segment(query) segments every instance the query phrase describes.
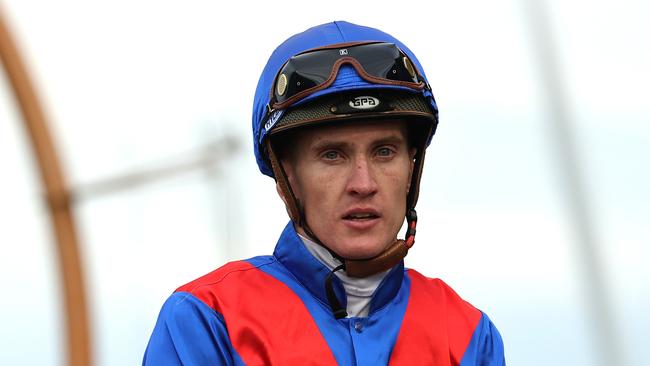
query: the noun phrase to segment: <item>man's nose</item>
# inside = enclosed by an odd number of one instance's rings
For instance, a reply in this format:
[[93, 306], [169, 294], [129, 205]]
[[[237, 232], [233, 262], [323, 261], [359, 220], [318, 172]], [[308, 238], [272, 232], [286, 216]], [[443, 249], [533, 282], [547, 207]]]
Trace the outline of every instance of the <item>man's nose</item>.
[[371, 164], [366, 157], [362, 157], [355, 159], [353, 168], [348, 181], [348, 192], [354, 195], [362, 196], [363, 197], [371, 195], [377, 192], [377, 184], [374, 171]]

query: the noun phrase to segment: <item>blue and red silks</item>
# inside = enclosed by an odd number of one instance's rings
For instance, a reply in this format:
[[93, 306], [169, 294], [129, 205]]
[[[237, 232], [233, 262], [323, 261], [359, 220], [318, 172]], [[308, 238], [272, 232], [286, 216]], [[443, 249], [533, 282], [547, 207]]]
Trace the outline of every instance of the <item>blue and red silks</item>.
[[[403, 263], [393, 268], [381, 283], [373, 296], [369, 317], [335, 319], [327, 300], [323, 283], [330, 270], [309, 253], [289, 223], [280, 238], [272, 256], [262, 256], [243, 261], [233, 262], [179, 288], [164, 304], [145, 353], [143, 365], [432, 365], [436, 366], [505, 365], [502, 340], [497, 330], [487, 316], [462, 299], [441, 280], [427, 278], [413, 270], [404, 270]], [[334, 276], [336, 295], [345, 302], [344, 288]]]

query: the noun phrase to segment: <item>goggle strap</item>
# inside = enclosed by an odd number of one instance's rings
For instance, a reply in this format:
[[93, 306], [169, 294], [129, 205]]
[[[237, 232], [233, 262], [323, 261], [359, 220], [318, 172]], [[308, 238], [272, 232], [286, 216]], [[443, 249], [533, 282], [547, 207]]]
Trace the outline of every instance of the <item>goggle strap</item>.
[[[318, 85], [300, 92], [280, 103], [273, 103], [272, 108], [275, 109], [284, 109], [296, 102], [314, 93], [325, 89], [332, 85], [334, 82], [341, 66], [347, 63], [354, 67], [354, 68], [362, 79], [371, 83], [376, 84], [390, 85], [407, 87], [413, 89], [420, 90], [424, 89], [425, 85], [421, 80], [419, 83], [409, 82], [379, 78], [371, 75], [366, 72], [361, 64], [355, 59], [351, 57], [342, 57], [335, 62], [327, 79], [322, 83]], [[275, 81], [271, 90], [272, 99], [275, 86]]]

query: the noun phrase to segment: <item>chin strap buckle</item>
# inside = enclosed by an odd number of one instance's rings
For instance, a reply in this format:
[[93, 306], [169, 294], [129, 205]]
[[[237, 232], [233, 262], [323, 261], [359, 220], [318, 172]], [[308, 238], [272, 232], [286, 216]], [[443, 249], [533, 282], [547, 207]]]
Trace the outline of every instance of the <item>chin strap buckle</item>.
[[416, 231], [417, 221], [417, 213], [414, 208], [410, 208], [407, 212], [406, 218], [407, 220], [407, 230], [405, 236], [405, 243], [408, 248], [410, 248], [414, 245]]

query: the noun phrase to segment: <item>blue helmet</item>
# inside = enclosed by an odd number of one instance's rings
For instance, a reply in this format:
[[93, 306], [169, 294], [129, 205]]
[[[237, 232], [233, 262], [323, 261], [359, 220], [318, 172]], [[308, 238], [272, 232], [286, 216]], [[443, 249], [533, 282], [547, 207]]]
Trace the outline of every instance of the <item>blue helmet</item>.
[[358, 71], [349, 65], [344, 65], [339, 69], [335, 80], [328, 87], [310, 94], [293, 105], [282, 109], [273, 108], [273, 90], [281, 69], [292, 57], [309, 50], [357, 43], [384, 42], [396, 45], [410, 60], [419, 72], [419, 78], [424, 87], [417, 91], [421, 95], [421, 99], [427, 103], [432, 116], [433, 126], [431, 133], [425, 141], [428, 146], [437, 124], [438, 108], [421, 65], [413, 53], [401, 42], [392, 36], [377, 29], [358, 25], [342, 21], [337, 21], [313, 27], [288, 39], [277, 47], [270, 57], [259, 79], [254, 97], [252, 121], [254, 151], [259, 169], [264, 174], [274, 178], [274, 174], [269, 163], [268, 153], [265, 148], [265, 140], [277, 123], [290, 108], [296, 108], [317, 98], [330, 94], [372, 89], [379, 90], [401, 91], [405, 93], [413, 93], [414, 89], [404, 86], [397, 85], [377, 84], [366, 80], [359, 76]]

